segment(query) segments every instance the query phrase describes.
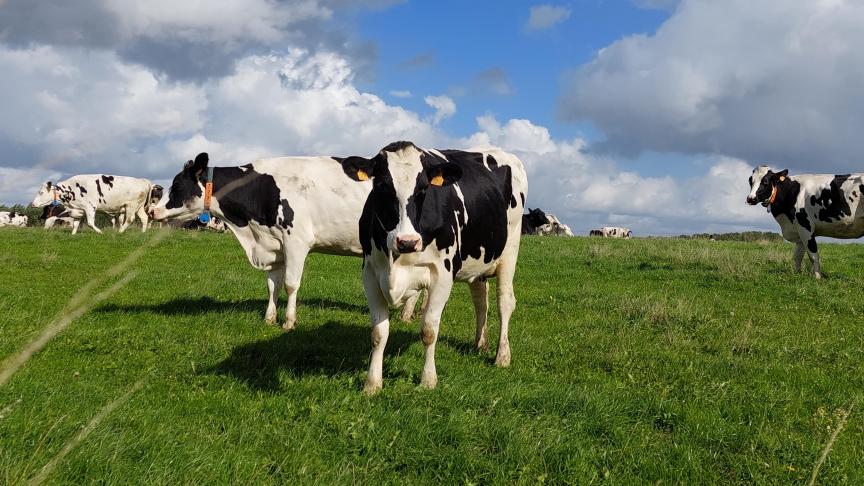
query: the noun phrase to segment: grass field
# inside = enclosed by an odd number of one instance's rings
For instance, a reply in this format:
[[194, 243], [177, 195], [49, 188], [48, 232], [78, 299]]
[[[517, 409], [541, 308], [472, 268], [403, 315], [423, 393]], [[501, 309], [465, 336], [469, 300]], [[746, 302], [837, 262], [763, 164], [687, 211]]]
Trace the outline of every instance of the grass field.
[[[467, 286], [457, 286], [444, 314], [437, 356], [439, 387], [432, 391], [418, 389], [422, 350], [415, 323], [392, 323], [382, 394], [369, 398], [361, 393], [370, 345], [365, 301], [359, 279], [360, 260], [316, 255], [310, 257], [300, 297], [298, 329], [288, 334], [262, 323], [266, 296], [265, 275], [251, 268], [231, 235], [175, 231], [149, 249], [127, 270], [104, 274], [155, 235], [56, 231], [5, 228], [0, 231], [0, 358], [12, 357], [36, 340], [58, 315], [75, 310], [74, 296], [85, 283], [97, 279], [81, 302], [104, 296], [22, 365], [0, 389], [0, 482], [107, 483], [529, 484], [544, 483], [806, 483], [826, 446], [864, 391], [864, 245], [821, 245], [826, 281], [791, 272], [791, 245], [671, 240], [524, 239], [516, 287], [519, 303], [511, 324], [512, 367], [496, 370], [493, 355], [472, 353], [473, 313]], [[859, 483], [864, 477], [864, 403], [850, 412], [817, 476], [820, 484]], [[126, 284], [111, 296], [97, 294], [119, 282]], [[497, 336], [497, 314], [492, 310], [490, 335]]]

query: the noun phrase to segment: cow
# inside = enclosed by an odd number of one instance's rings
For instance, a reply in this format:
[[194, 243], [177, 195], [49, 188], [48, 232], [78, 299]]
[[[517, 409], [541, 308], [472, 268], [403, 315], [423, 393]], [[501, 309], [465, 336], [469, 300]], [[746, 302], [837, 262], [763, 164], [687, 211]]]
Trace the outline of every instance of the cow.
[[589, 236], [592, 237], [604, 237], [603, 233], [601, 230], [595, 229], [589, 231]]
[[[296, 327], [296, 301], [306, 257], [310, 252], [340, 255], [362, 256], [356, 224], [373, 183], [353, 184], [343, 179], [341, 159], [327, 156], [266, 158], [241, 166], [212, 168], [212, 196], [208, 213], [220, 219], [236, 237], [253, 267], [267, 272], [268, 302], [265, 314], [265, 322], [276, 325], [278, 297], [283, 287], [287, 295], [283, 330], [288, 331]], [[182, 222], [193, 220], [205, 211], [205, 193], [209, 171], [209, 155], [201, 152], [194, 161], [190, 160], [174, 178], [168, 192], [150, 211], [154, 220]], [[407, 303], [401, 317], [408, 321], [415, 305]]]
[[136, 214], [142, 221], [142, 233], [147, 230], [149, 220], [146, 208], [152, 189], [152, 183], [145, 179], [97, 174], [77, 175], [57, 184], [46, 182], [39, 191], [32, 203], [32, 207], [40, 207], [50, 204], [62, 203], [69, 212], [69, 216], [79, 222], [73, 225], [72, 234], [76, 233], [81, 219], [85, 218], [88, 225], [98, 233], [103, 233], [95, 224], [96, 211], [102, 211], [110, 215], [123, 214], [119, 232], [124, 232], [134, 220]]
[[564, 236], [571, 237], [575, 236], [570, 228], [566, 225], [562, 223], [555, 216], [551, 214], [547, 216], [548, 223], [538, 226], [535, 230], [535, 234], [542, 236]]
[[533, 235], [537, 233], [537, 228], [550, 222], [544, 211], [539, 208], [529, 209], [528, 213], [523, 215], [521, 231], [522, 234]]
[[5, 226], [27, 227], [29, 219], [27, 215], [13, 211], [10, 212], [6, 211], [0, 211], [0, 227]]
[[364, 249], [363, 283], [370, 310], [373, 346], [365, 388], [367, 394], [375, 394], [383, 385], [383, 355], [389, 333], [389, 307], [399, 305], [424, 288], [428, 293], [420, 333], [425, 349], [421, 385], [432, 389], [438, 384], [434, 356], [442, 311], [449, 298], [454, 281], [469, 282], [476, 315], [475, 348], [482, 350], [488, 349], [486, 329], [488, 278], [497, 277], [498, 304], [501, 321], [496, 363], [500, 367], [510, 366], [511, 354], [508, 335], [509, 321], [515, 306], [513, 283], [519, 249], [524, 201], [527, 194], [527, 177], [521, 161], [515, 156], [495, 148], [461, 150], [423, 150], [411, 142], [401, 141], [385, 146], [374, 158], [348, 157], [342, 161], [344, 172], [360, 186], [374, 182], [359, 221], [360, 241]]
[[627, 228], [619, 227], [608, 226], [604, 226], [599, 230], [602, 234], [602, 236], [609, 238], [622, 238], [626, 239], [632, 237], [632, 231]]
[[59, 203], [57, 204], [50, 204], [43, 207], [43, 211], [39, 219], [40, 220], [44, 221], [44, 228], [47, 229], [54, 227], [54, 225], [59, 223], [64, 224], [68, 224], [71, 226], [75, 224], [76, 220], [69, 215], [66, 207]]
[[864, 205], [861, 200], [864, 195], [864, 173], [838, 175], [814, 174], [788, 175], [788, 169], [776, 172], [763, 164], [754, 169], [749, 179], [750, 191], [745, 202], [750, 205], [763, 204], [779, 224], [784, 240], [795, 243], [794, 264], [795, 271], [800, 272], [805, 248], [813, 266], [813, 273], [816, 279], [822, 279], [821, 267], [816, 238], [822, 236], [844, 239], [864, 237]]

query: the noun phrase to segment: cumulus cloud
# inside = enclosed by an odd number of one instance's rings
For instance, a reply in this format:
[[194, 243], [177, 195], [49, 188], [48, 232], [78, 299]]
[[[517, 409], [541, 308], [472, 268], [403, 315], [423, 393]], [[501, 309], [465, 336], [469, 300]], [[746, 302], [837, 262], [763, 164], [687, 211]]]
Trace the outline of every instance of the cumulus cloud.
[[639, 234], [681, 234], [697, 228], [701, 231], [736, 231], [752, 227], [771, 228], [773, 221], [761, 211], [745, 205], [744, 198], [748, 190], [747, 181], [753, 166], [744, 161], [727, 157], [711, 157], [705, 160], [708, 170], [701, 176], [681, 180], [670, 177], [645, 177], [635, 172], [622, 170], [609, 158], [586, 151], [587, 144], [583, 139], [553, 140], [548, 130], [527, 120], [512, 119], [503, 124], [491, 115], [477, 118], [479, 131], [460, 142], [465, 147], [499, 146], [517, 155], [525, 163], [529, 178], [528, 206], [540, 207], [557, 215], [579, 232], [586, 233], [589, 229], [607, 224], [626, 224]]
[[548, 29], [559, 23], [564, 21], [570, 17], [571, 13], [570, 9], [562, 6], [542, 5], [530, 7], [530, 15], [525, 27], [528, 31], [538, 31]]
[[423, 99], [427, 105], [435, 109], [435, 112], [432, 116], [432, 123], [437, 124], [443, 120], [452, 116], [456, 113], [456, 106], [454, 101], [449, 97], [445, 95], [439, 96], [427, 96]]
[[720, 154], [802, 170], [850, 171], [860, 169], [859, 157], [864, 147], [864, 116], [860, 107], [864, 105], [864, 57], [859, 55], [864, 45], [864, 4], [840, 1], [734, 0], [719, 2], [708, 0], [683, 0], [670, 18], [652, 35], [635, 35], [624, 38], [599, 51], [594, 60], [575, 71], [570, 78], [562, 98], [562, 115], [568, 120], [590, 120], [607, 138], [595, 150], [634, 155], [646, 150], [692, 154]]

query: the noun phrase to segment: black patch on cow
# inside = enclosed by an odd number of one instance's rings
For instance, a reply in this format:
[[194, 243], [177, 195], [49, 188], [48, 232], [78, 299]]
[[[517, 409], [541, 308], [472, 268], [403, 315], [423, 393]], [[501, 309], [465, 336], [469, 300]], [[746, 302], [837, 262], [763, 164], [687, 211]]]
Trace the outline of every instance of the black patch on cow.
[[[372, 251], [372, 245], [389, 256], [390, 252], [387, 246], [387, 233], [395, 229], [398, 223], [399, 211], [397, 197], [386, 157], [376, 157], [366, 162], [374, 166], [373, 188], [366, 200], [359, 223], [360, 240], [364, 255], [370, 255]], [[349, 169], [343, 164], [347, 174]]]
[[[287, 200], [282, 198], [273, 176], [259, 173], [253, 170], [244, 170], [238, 167], [220, 167], [214, 169], [213, 179], [214, 193], [219, 192], [219, 188], [224, 188], [230, 183], [243, 179], [241, 183], [233, 184], [229, 192], [219, 194], [218, 202], [224, 219], [239, 227], [245, 227], [252, 221], [264, 226], [272, 227], [278, 225], [286, 229], [293, 225], [294, 212]], [[284, 218], [279, 221], [278, 210], [282, 206]], [[197, 191], [201, 193], [200, 186], [196, 185]]]
[[109, 188], [113, 188], [114, 176], [103, 175], [102, 174], [101, 179], [104, 184], [108, 185]]
[[286, 199], [281, 199], [280, 203], [283, 213], [283, 217], [279, 217], [278, 225], [284, 229], [288, 229], [289, 227], [293, 227], [294, 212], [289, 203]]
[[398, 141], [389, 144], [382, 149], [382, 151], [387, 152], [395, 152], [403, 150], [407, 148], [417, 148], [413, 142], [407, 141]]
[[95, 184], [96, 182], [97, 192], [99, 196], [101, 200], [102, 199], [105, 197], [101, 188], [101, 184], [99, 179], [96, 179]]
[[526, 200], [525, 199], [525, 194], [522, 192], [520, 192], [520, 198], [522, 205], [523, 209], [524, 208]]
[[817, 245], [816, 241], [815, 236], [811, 236], [807, 243], [807, 247], [809, 252], [813, 253], [817, 253]]
[[777, 188], [777, 194], [774, 203], [770, 205], [771, 214], [776, 218], [781, 215], [786, 215], [790, 222], [795, 222], [795, 214], [796, 204], [800, 190], [800, 183], [791, 179], [787, 178], [783, 181], [776, 180], [775, 184]]
[[82, 198], [84, 197], [84, 196], [87, 192], [86, 188], [76, 182], [76, 187], [77, 187]]
[[804, 208], [800, 208], [798, 212], [795, 215], [795, 221], [797, 221], [799, 225], [808, 231], [812, 231], [812, 227], [809, 220], [808, 216]]
[[818, 196], [811, 196], [810, 201], [812, 206], [820, 208], [815, 216], [819, 221], [830, 222], [834, 220], [838, 221], [847, 216], [851, 216], [851, 209], [843, 194], [842, 185], [849, 177], [848, 173], [844, 175], [836, 175], [832, 180], [828, 188], [822, 189]]
[[451, 266], [450, 259], [448, 258], [444, 260], [444, 265], [445, 269], [449, 272], [451, 271]]
[[486, 159], [488, 166], [491, 169], [489, 170], [494, 169], [498, 167], [498, 164], [496, 159], [491, 155], [487, 155]]
[[43, 207], [43, 211], [41, 216], [38, 218], [41, 220], [46, 220], [49, 218], [58, 216], [65, 212], [66, 208], [61, 204], [54, 205], [50, 204]]

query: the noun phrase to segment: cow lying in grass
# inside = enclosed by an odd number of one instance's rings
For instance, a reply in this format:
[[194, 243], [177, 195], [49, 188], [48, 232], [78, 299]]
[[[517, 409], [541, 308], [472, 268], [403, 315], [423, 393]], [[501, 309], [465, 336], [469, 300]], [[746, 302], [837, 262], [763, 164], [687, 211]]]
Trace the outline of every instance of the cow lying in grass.
[[819, 279], [822, 275], [816, 237], [823, 236], [844, 239], [864, 237], [864, 207], [861, 203], [864, 192], [864, 174], [829, 175], [815, 174], [788, 175], [788, 170], [776, 172], [763, 165], [755, 168], [749, 180], [751, 190], [746, 199], [747, 204], [755, 205], [760, 203], [768, 209], [780, 226], [783, 238], [796, 244], [794, 256], [794, 268], [799, 272], [805, 249], [813, 265], [814, 276]]
[[[287, 331], [296, 326], [296, 302], [306, 258], [310, 252], [360, 256], [362, 251], [357, 231], [357, 224], [372, 183], [353, 184], [345, 180], [339, 159], [327, 156], [309, 157], [284, 157], [263, 159], [238, 167], [215, 167], [208, 169], [209, 155], [201, 153], [175, 176], [167, 194], [150, 210], [154, 221], [187, 221], [195, 219], [206, 210], [223, 222], [238, 240], [252, 266], [267, 273], [268, 299], [265, 321], [270, 324], [276, 324], [278, 297], [283, 287], [288, 297], [282, 328]], [[212, 196], [209, 207], [205, 209], [205, 190], [212, 170]], [[403, 319], [410, 319], [416, 300], [405, 305]]]

